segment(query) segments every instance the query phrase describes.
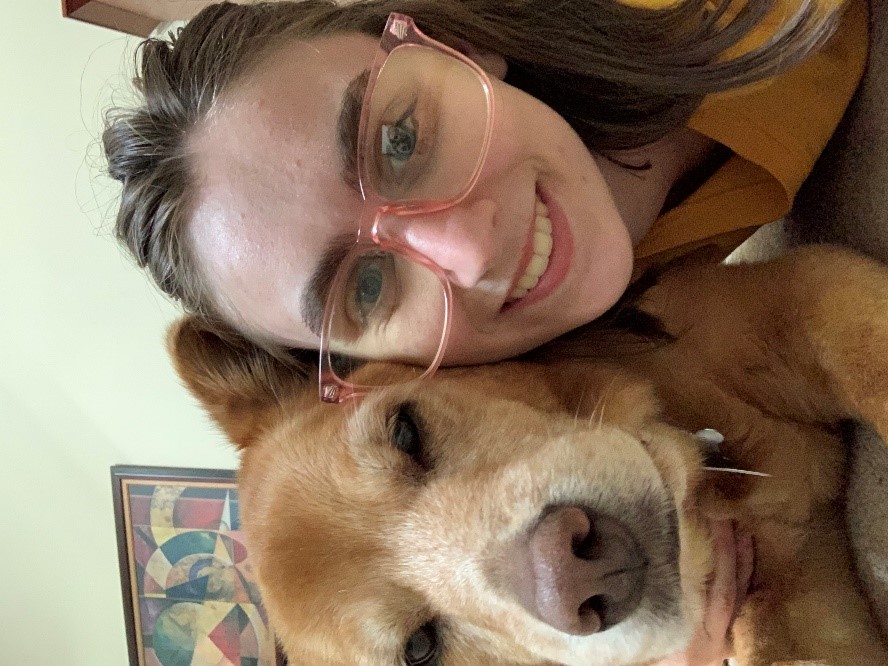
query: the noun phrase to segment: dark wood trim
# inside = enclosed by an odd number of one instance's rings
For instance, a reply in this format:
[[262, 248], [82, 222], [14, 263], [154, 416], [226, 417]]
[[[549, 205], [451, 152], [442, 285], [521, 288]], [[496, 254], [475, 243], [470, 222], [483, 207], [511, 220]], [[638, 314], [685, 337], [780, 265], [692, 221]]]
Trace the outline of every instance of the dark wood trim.
[[133, 601], [130, 583], [130, 578], [123, 499], [122, 486], [122, 480], [123, 474], [118, 474], [118, 470], [127, 469], [112, 465], [111, 470], [112, 491], [119, 566], [126, 634], [130, 666], [138, 666], [139, 661], [135, 631], [135, 621], [133, 609]]
[[62, 10], [63, 16], [67, 16], [90, 2], [92, 0], [62, 0]]
[[216, 0], [61, 0], [62, 15], [83, 21], [141, 37], [146, 37], [161, 23], [190, 18]]
[[95, 0], [63, 0], [63, 15], [78, 20], [140, 37], [148, 37], [161, 21]]
[[236, 481], [236, 471], [228, 469], [182, 468], [155, 466], [115, 465], [111, 467], [112, 478], [139, 479], [143, 478], [161, 480], [190, 481], [222, 480], [227, 481]]

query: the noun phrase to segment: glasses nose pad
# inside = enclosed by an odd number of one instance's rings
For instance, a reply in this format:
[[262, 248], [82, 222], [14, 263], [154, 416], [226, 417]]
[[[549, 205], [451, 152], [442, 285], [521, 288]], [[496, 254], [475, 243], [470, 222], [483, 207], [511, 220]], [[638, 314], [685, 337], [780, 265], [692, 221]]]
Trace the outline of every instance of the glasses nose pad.
[[373, 241], [380, 247], [390, 251], [394, 251], [415, 263], [431, 267], [437, 272], [446, 272], [446, 267], [439, 266], [436, 248], [441, 229], [442, 221], [438, 215], [426, 213], [406, 214], [382, 214], [378, 216], [372, 229]]
[[494, 218], [496, 206], [492, 201], [481, 200], [470, 203], [463, 202], [436, 212], [411, 215], [387, 215], [379, 217], [374, 231], [381, 245], [394, 244], [420, 256], [432, 264], [451, 284], [464, 289], [474, 288], [487, 274], [496, 255], [497, 248]]
[[404, 232], [412, 216], [404, 215], [397, 215], [380, 211], [377, 216], [371, 228], [372, 241], [382, 246], [401, 245], [406, 244], [404, 240]]

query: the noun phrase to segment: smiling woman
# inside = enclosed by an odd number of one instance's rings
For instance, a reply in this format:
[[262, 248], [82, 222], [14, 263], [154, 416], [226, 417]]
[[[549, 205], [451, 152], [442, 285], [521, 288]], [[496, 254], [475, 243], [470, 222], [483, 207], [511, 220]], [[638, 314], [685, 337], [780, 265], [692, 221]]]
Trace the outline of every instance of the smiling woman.
[[[239, 331], [275, 352], [324, 346], [341, 355], [402, 358], [426, 367], [501, 359], [526, 351], [602, 314], [618, 299], [631, 279], [634, 258], [662, 257], [714, 239], [723, 251], [786, 206], [832, 130], [855, 86], [865, 52], [865, 11], [854, 5], [826, 50], [814, 54], [838, 21], [830, 3], [748, 1], [738, 13], [725, 4], [690, 0], [652, 9], [607, 0], [585, 1], [553, 15], [543, 3], [455, 2], [361, 2], [344, 6], [314, 1], [210, 6], [171, 40], [148, 40], [140, 50], [140, 83], [145, 106], [111, 113], [104, 139], [111, 173], [124, 184], [117, 234], [163, 289], [190, 310]], [[789, 132], [778, 142], [760, 143], [772, 134], [774, 93], [813, 137]], [[835, 94], [823, 104], [799, 108], [783, 102], [807, 93], [812, 80]], [[392, 9], [411, 12], [402, 18], [379, 44]], [[802, 65], [762, 86], [742, 87], [803, 61]], [[805, 147], [797, 165], [790, 148]]]
[[[198, 264], [208, 269], [214, 293], [224, 295], [227, 316], [259, 334], [300, 347], [317, 347], [319, 337], [308, 315], [330, 296], [326, 333], [330, 351], [361, 357], [394, 356], [433, 365], [449, 332], [448, 361], [477, 361], [477, 355], [520, 352], [600, 314], [618, 298], [631, 272], [631, 242], [594, 158], [564, 120], [537, 100], [478, 71], [454, 56], [425, 45], [389, 56], [371, 92], [358, 146], [358, 166], [365, 201], [346, 175], [337, 145], [341, 123], [334, 121], [350, 86], [373, 60], [377, 41], [355, 33], [293, 42], [226, 98], [226, 107], [196, 132], [191, 145], [201, 180], [188, 231]], [[379, 140], [397, 131], [415, 141], [408, 160], [383, 156], [392, 146]], [[552, 241], [544, 272], [532, 259], [538, 216]], [[357, 226], [365, 240], [343, 258], [340, 238], [353, 237]], [[533, 289], [517, 300], [514, 295], [520, 281]], [[553, 327], [551, 309], [565, 313]], [[575, 305], [575, 294], [587, 294], [585, 305]], [[323, 268], [332, 264], [339, 268], [335, 278]]]

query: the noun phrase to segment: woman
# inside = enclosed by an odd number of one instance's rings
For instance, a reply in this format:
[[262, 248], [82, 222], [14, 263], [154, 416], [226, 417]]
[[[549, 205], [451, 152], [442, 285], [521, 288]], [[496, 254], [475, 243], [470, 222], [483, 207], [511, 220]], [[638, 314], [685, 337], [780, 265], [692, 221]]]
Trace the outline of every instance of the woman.
[[[798, 68], [753, 89], [710, 96], [697, 108], [704, 93], [746, 83], [796, 61], [820, 41], [830, 22], [811, 20], [761, 53], [747, 50], [765, 37], [751, 28], [762, 3], [751, 3], [726, 27], [701, 10], [702, 0], [654, 13], [605, 0], [578, 3], [576, 17], [590, 37], [576, 46], [577, 32], [560, 16], [515, 9], [502, 18], [483, 0], [467, 3], [422, 2], [413, 13], [422, 15], [426, 32], [454, 43], [488, 71], [496, 104], [488, 155], [470, 197], [439, 215], [417, 216], [398, 234], [441, 268], [455, 288], [446, 363], [473, 363], [499, 359], [523, 352], [601, 314], [619, 298], [631, 276], [634, 256], [643, 263], [705, 244], [716, 244], [722, 256], [757, 226], [782, 216], [840, 116], [860, 74], [865, 54], [865, 11], [852, 4], [833, 42]], [[124, 183], [117, 233], [163, 289], [190, 309], [226, 322], [272, 348], [317, 348], [321, 305], [307, 283], [323, 273], [320, 258], [335, 264], [356, 228], [363, 201], [352, 177], [342, 179], [336, 123], [357, 123], [359, 100], [347, 86], [371, 64], [388, 11], [396, 5], [391, 1], [338, 8], [324, 4], [272, 4], [266, 8], [210, 7], [191, 23], [175, 44], [152, 40], [142, 48], [143, 107], [114, 117], [104, 136], [112, 174]], [[393, 355], [395, 345], [420, 357], [432, 355], [438, 339], [417, 340], [414, 322], [439, 316], [414, 313], [366, 355]], [[556, 204], [547, 265], [526, 264], [536, 200]], [[520, 298], [519, 281], [532, 282], [542, 268], [544, 288]], [[738, 59], [711, 63], [732, 44]], [[774, 11], [786, 16], [785, 2]]]
[[[138, 86], [145, 99], [139, 108], [112, 113], [103, 139], [112, 175], [123, 183], [117, 234], [163, 291], [225, 330], [234, 330], [280, 356], [324, 347], [342, 357], [399, 357], [431, 371], [437, 365], [492, 361], [522, 353], [602, 314], [616, 302], [640, 266], [707, 245], [720, 259], [758, 226], [781, 216], [837, 123], [862, 72], [866, 48], [866, 9], [863, 0], [854, 0], [840, 17], [833, 0], [659, 3], [588, 0], [559, 4], [494, 0], [378, 0], [341, 6], [309, 2], [209, 6], [171, 41], [150, 40], [142, 46]], [[719, 657], [733, 610], [732, 595], [750, 546], [740, 538], [720, 551], [741, 554], [718, 566], [705, 628], [682, 662], [705, 665]], [[354, 390], [323, 353], [326, 399], [340, 400]]]

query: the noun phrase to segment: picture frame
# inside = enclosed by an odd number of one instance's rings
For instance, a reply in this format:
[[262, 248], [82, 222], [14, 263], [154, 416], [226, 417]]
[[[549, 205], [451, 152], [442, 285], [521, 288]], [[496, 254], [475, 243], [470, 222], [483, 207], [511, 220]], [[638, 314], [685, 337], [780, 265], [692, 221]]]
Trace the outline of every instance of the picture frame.
[[239, 500], [234, 470], [115, 465], [111, 471], [120, 574], [130, 666], [285, 666], [286, 662], [276, 645], [258, 590], [240, 528]]

